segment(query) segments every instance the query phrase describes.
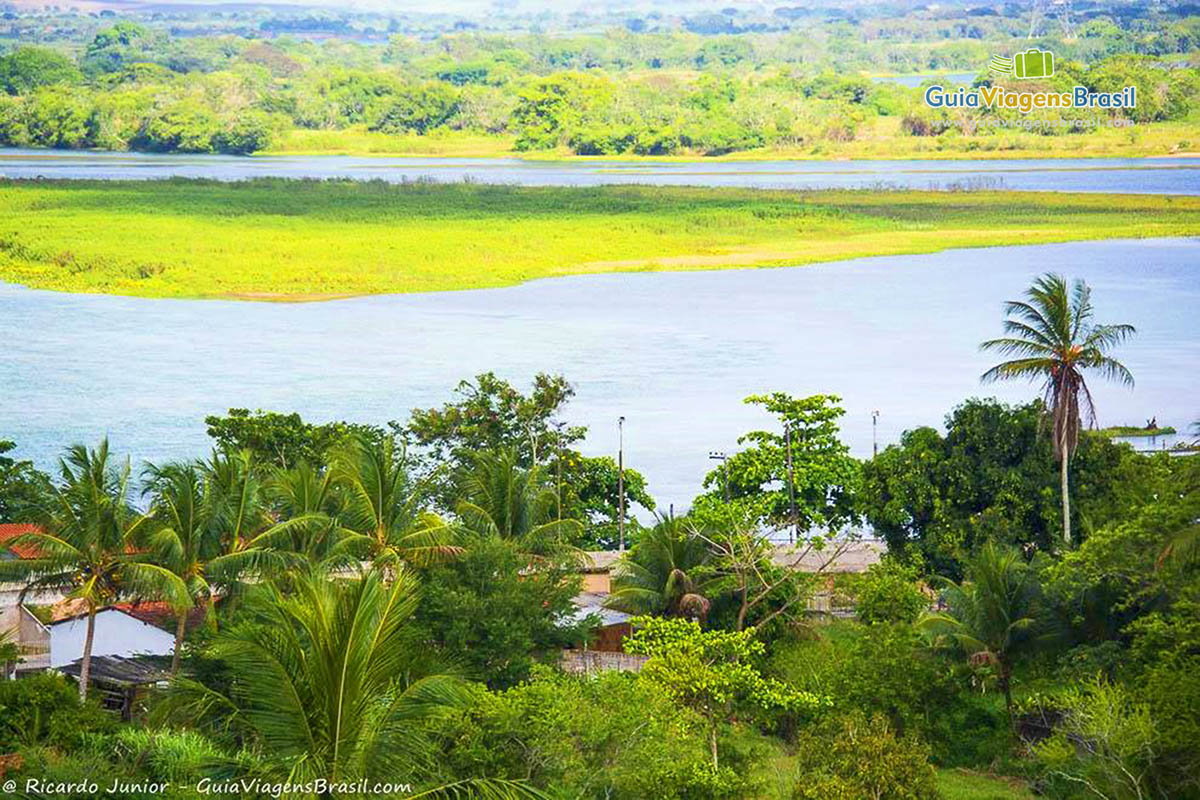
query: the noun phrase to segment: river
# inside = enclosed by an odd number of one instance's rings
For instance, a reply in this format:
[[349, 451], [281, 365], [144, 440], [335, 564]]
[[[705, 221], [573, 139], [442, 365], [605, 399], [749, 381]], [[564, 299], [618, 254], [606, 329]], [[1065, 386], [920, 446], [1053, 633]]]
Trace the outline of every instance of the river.
[[485, 183], [590, 186], [618, 183], [723, 186], [793, 189], [899, 187], [919, 189], [945, 189], [978, 187], [1044, 191], [1200, 194], [1200, 158], [1012, 159], [809, 161], [627, 161], [597, 160], [542, 161], [507, 158], [410, 158], [327, 156], [257, 156], [187, 155], [0, 149], [0, 177], [37, 178], [144, 179], [186, 177], [232, 180], [261, 177], [378, 179], [397, 182], [420, 180], [453, 181], [472, 180]]
[[200, 455], [208, 446], [202, 418], [234, 406], [299, 412], [315, 421], [342, 419], [379, 423], [446, 400], [459, 380], [488, 369], [523, 385], [537, 371], [563, 372], [578, 388], [566, 419], [592, 428], [583, 450], [590, 454], [615, 453], [618, 416], [625, 415], [626, 462], [645, 473], [659, 501], [682, 507], [695, 495], [713, 449], [735, 450], [737, 435], [769, 421], [741, 399], [758, 392], [835, 393], [845, 398], [844, 436], [858, 457], [872, 452], [871, 411], [879, 410], [878, 441], [885, 446], [914, 425], [938, 425], [953, 405], [970, 396], [1031, 399], [1035, 386], [980, 386], [978, 377], [992, 359], [976, 349], [980, 340], [999, 335], [1003, 301], [1018, 296], [1033, 276], [1050, 268], [1092, 284], [1099, 321], [1133, 323], [1139, 333], [1118, 352], [1138, 380], [1134, 391], [1092, 379], [1101, 424], [1140, 424], [1151, 417], [1182, 430], [1200, 417], [1200, 238], [1076, 243], [873, 258], [802, 268], [578, 276], [490, 290], [366, 297], [333, 302], [289, 305], [62, 294], [0, 284], [0, 380], [0, 437], [18, 441], [17, 454], [47, 466], [64, 445], [109, 435], [116, 451], [151, 460]]

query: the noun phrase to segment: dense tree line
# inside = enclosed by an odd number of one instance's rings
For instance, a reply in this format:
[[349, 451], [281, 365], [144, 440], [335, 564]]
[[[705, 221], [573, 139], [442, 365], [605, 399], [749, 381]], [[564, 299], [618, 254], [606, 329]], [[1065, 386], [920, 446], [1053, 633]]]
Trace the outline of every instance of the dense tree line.
[[[768, 146], [797, 147], [854, 140], [878, 117], [904, 118], [904, 130], [913, 135], [938, 135], [952, 116], [926, 108], [919, 91], [855, 76], [856, 71], [956, 70], [982, 73], [992, 53], [1022, 49], [1030, 43], [1014, 38], [884, 46], [859, 31], [832, 27], [819, 37], [701, 36], [618, 33], [580, 38], [466, 34], [426, 41], [398, 36], [385, 46], [219, 37], [182, 40], [143, 25], [119, 21], [72, 50], [25, 45], [0, 55], [0, 137], [1, 145], [244, 154], [264, 150], [290, 129], [342, 130], [347, 128], [416, 136], [455, 131], [502, 137], [520, 150], [563, 149], [580, 155], [692, 153], [714, 155]], [[1037, 42], [1056, 50], [1060, 68], [1048, 89], [1081, 85], [1104, 92], [1130, 84], [1138, 86], [1139, 107], [1121, 113], [1138, 122], [1184, 119], [1194, 106], [1198, 88], [1194, 71], [1174, 68], [1166, 53], [1186, 54], [1196, 47], [1195, 24], [1188, 22], [1170, 50], [1148, 46], [1114, 23], [1090, 22], [1082, 40]]]

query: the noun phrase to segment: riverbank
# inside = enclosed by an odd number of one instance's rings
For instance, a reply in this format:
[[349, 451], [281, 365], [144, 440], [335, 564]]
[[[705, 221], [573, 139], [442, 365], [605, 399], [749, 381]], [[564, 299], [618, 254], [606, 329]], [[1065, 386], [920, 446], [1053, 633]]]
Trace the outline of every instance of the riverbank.
[[902, 131], [899, 117], [880, 117], [866, 124], [854, 140], [844, 142], [822, 141], [804, 146], [759, 148], [710, 157], [698, 153], [664, 156], [641, 156], [631, 153], [607, 156], [578, 156], [566, 150], [517, 151], [514, 146], [517, 137], [507, 134], [485, 135], [455, 131], [426, 135], [396, 135], [369, 131], [362, 125], [339, 130], [289, 129], [264, 155], [323, 155], [417, 157], [522, 158], [531, 160], [596, 161], [612, 160], [689, 162], [794, 160], [993, 159], [1048, 158], [1126, 158], [1200, 155], [1200, 139], [1196, 138], [1200, 121], [1150, 123], [1124, 128], [1103, 127], [1076, 134], [1046, 135], [1033, 131], [1015, 130], [968, 135], [954, 130], [938, 136], [911, 136]]
[[1019, 192], [791, 191], [625, 186], [574, 188], [263, 179], [235, 183], [189, 180], [151, 181], [0, 181], [0, 218], [20, 223], [0, 226], [0, 280], [52, 290], [158, 297], [232, 298], [249, 300], [308, 301], [367, 294], [423, 292], [507, 286], [534, 279], [587, 273], [799, 265], [871, 256], [928, 253], [953, 248], [1035, 244], [1097, 239], [1200, 235], [1200, 197]]

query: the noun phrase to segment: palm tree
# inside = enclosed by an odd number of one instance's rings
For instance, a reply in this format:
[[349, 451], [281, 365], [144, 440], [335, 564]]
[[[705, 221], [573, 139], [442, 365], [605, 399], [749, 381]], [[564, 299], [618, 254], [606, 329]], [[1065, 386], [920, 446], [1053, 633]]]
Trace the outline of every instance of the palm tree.
[[582, 533], [582, 525], [578, 520], [562, 519], [558, 511], [558, 494], [545, 480], [539, 466], [522, 467], [517, 452], [511, 448], [498, 451], [473, 453], [470, 469], [460, 475], [458, 483], [461, 500], [455, 510], [468, 530], [480, 535], [495, 536], [515, 542], [528, 553], [540, 556], [569, 550]]
[[30, 521], [36, 523], [40, 530], [16, 537], [11, 544], [29, 548], [36, 554], [34, 558], [0, 561], [0, 580], [26, 580], [25, 592], [36, 588], [65, 590], [68, 597], [84, 601], [87, 623], [80, 670], [79, 691], [81, 701], [87, 697], [96, 612], [123, 596], [160, 597], [176, 608], [184, 607], [189, 599], [185, 584], [169, 570], [148, 562], [146, 554], [137, 550], [138, 535], [148, 519], [134, 511], [128, 501], [130, 470], [128, 459], [123, 465], [112, 464], [107, 439], [94, 450], [75, 444], [60, 461], [59, 480], [52, 488], [47, 506], [31, 514]]
[[171, 673], [176, 676], [179, 668], [183, 641], [190, 612], [197, 607], [205, 607], [210, 603], [218, 585], [228, 585], [256, 565], [262, 553], [251, 547], [228, 551], [240, 537], [228, 532], [237, 526], [236, 520], [227, 517], [227, 513], [238, 505], [229, 503], [212, 478], [212, 474], [201, 464], [182, 462], [162, 466], [148, 465], [145, 471], [146, 481], [144, 493], [151, 497], [150, 520], [141, 540], [156, 564], [168, 570], [186, 587], [188, 603], [176, 610], [176, 627]]
[[357, 435], [334, 450], [331, 456], [330, 471], [334, 485], [341, 493], [338, 517], [341, 524], [339, 547], [359, 552], [390, 573], [403, 563], [425, 566], [452, 558], [462, 552], [453, 542], [453, 529], [441, 518], [425, 509], [426, 492], [411, 477], [406, 467], [403, 451], [390, 436], [376, 442]]
[[1039, 588], [1035, 571], [1015, 548], [1000, 546], [990, 541], [977, 550], [966, 564], [966, 578], [961, 584], [946, 580], [947, 612], [926, 612], [918, 621], [917, 626], [928, 635], [935, 646], [957, 649], [965, 654], [971, 667], [993, 669], [998, 686], [1003, 693], [1011, 723], [1013, 715], [1011, 680], [1013, 664], [1017, 657], [1044, 644], [1049, 637], [1039, 614]]
[[1048, 274], [1038, 278], [1026, 293], [1027, 300], [1006, 302], [1005, 337], [983, 342], [981, 349], [1015, 357], [986, 370], [981, 379], [986, 382], [1019, 378], [1042, 381], [1045, 408], [1052, 421], [1054, 454], [1060, 465], [1060, 477], [1064, 543], [1070, 547], [1071, 534], [1068, 470], [1070, 457], [1076, 449], [1081, 422], [1081, 409], [1090, 424], [1095, 424], [1095, 409], [1084, 376], [1085, 370], [1093, 370], [1103, 377], [1117, 380], [1130, 387], [1134, 382], [1132, 375], [1124, 365], [1106, 353], [1136, 331], [1130, 324], [1094, 324], [1090, 288], [1082, 281], [1075, 281], [1069, 289], [1064, 277]]
[[[226, 694], [185, 678], [175, 682], [159, 712], [167, 719], [209, 729], [219, 735], [231, 735], [258, 751], [266, 778], [289, 783], [387, 781], [433, 763], [436, 754], [428, 734], [431, 722], [463, 706], [471, 697], [466, 683], [431, 662], [411, 619], [418, 603], [418, 583], [401, 564], [387, 580], [376, 569], [353, 581], [331, 580], [327, 575], [300, 578], [289, 596], [270, 585], [257, 586], [248, 599], [242, 623], [217, 635], [212, 652], [226, 664], [232, 680]], [[470, 781], [435, 790], [443, 795], [469, 789], [495, 797], [538, 796], [518, 783]]]
[[634, 614], [650, 614], [701, 619], [707, 615], [711, 602], [705, 593], [711, 581], [703, 576], [704, 569], [711, 559], [712, 553], [706, 541], [693, 530], [686, 521], [671, 517], [663, 520], [643, 534], [634, 548], [617, 563], [614, 574], [613, 590], [606, 602], [606, 606]]

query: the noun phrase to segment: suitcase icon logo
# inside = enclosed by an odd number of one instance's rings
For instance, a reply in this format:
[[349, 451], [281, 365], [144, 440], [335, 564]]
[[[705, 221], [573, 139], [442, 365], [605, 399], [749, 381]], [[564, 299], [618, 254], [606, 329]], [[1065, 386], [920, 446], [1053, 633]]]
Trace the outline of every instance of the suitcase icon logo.
[[1052, 52], [1035, 49], [1030, 49], [1026, 52], [1016, 54], [1012, 59], [1000, 56], [992, 56], [988, 66], [991, 71], [1012, 76], [1019, 79], [1038, 78], [1050, 77], [1054, 75], [1054, 57]]

